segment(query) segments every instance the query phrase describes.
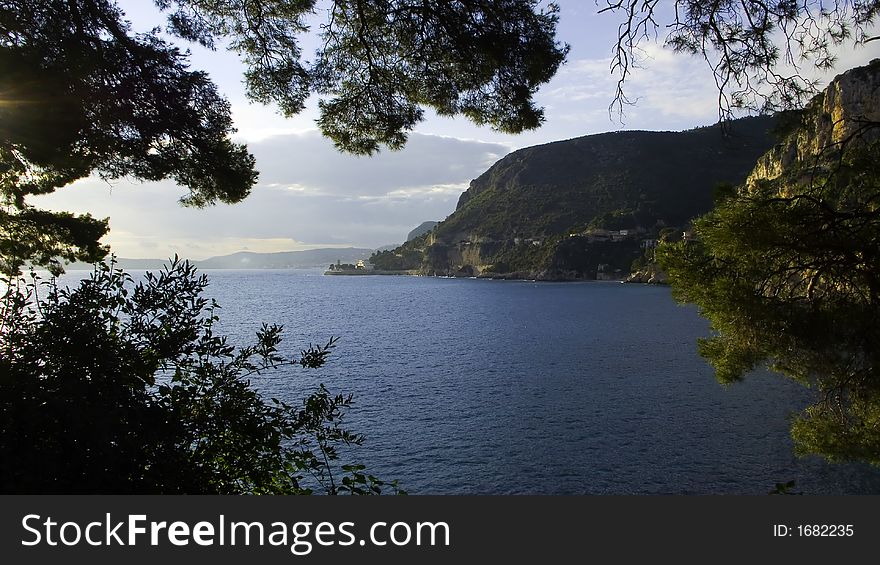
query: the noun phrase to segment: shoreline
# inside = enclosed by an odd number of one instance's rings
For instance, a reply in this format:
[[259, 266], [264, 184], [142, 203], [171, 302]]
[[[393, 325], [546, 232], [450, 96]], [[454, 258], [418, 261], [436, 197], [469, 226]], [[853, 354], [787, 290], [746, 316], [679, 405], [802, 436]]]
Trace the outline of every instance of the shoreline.
[[371, 275], [394, 276], [403, 276], [407, 275], [414, 276], [421, 276], [416, 270], [408, 271], [394, 271], [366, 269], [348, 269], [346, 270], [327, 270], [322, 273], [326, 276], [366, 276]]
[[487, 274], [474, 276], [425, 274], [415, 270], [390, 271], [357, 269], [359, 270], [346, 270], [342, 271], [336, 270], [323, 272], [324, 276], [404, 276], [467, 279], [496, 280], [527, 282], [592, 282], [607, 283], [640, 284], [658, 286], [668, 286], [667, 282], [648, 281], [633, 279], [631, 275], [625, 278], [613, 279], [600, 279], [571, 276], [562, 276], [554, 277], [539, 273], [531, 277], [524, 273], [520, 272], [496, 274]]

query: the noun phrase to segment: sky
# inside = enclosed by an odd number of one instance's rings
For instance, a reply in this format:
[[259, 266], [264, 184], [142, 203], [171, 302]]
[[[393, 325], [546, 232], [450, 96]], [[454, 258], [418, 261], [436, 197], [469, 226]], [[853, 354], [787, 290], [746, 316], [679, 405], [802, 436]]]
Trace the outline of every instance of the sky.
[[[241, 251], [273, 252], [325, 247], [376, 247], [401, 243], [411, 229], [426, 220], [442, 220], [454, 211], [458, 199], [470, 182], [507, 153], [519, 148], [597, 133], [625, 129], [678, 131], [717, 122], [717, 95], [710, 70], [701, 59], [673, 53], [659, 42], [645, 45], [643, 60], [626, 84], [627, 94], [637, 104], [627, 108], [623, 117], [608, 111], [617, 83], [609, 68], [619, 18], [609, 14], [598, 14], [594, 0], [556, 0], [561, 7], [557, 38], [572, 47], [564, 67], [537, 93], [536, 102], [546, 110], [542, 128], [517, 135], [500, 134], [462, 118], [439, 117], [428, 111], [426, 120], [417, 126], [404, 150], [363, 157], [341, 154], [316, 129], [317, 99], [312, 97], [305, 111], [291, 120], [280, 117], [273, 108], [247, 102], [242, 83], [243, 66], [235, 54], [190, 46], [192, 67], [208, 72], [232, 106], [238, 141], [247, 142], [261, 176], [250, 196], [242, 203], [197, 209], [181, 207], [177, 200], [187, 192], [172, 181], [144, 183], [125, 178], [109, 182], [95, 178], [81, 179], [53, 194], [32, 199], [35, 206], [110, 218], [110, 233], [104, 240], [118, 257], [167, 259], [175, 254], [195, 260]], [[161, 15], [146, 0], [118, 0], [135, 30], [144, 31], [162, 23]], [[839, 72], [880, 57], [880, 41], [859, 49], [847, 46], [840, 51], [837, 69], [820, 77], [824, 84]], [[305, 38], [303, 53], [315, 50]]]

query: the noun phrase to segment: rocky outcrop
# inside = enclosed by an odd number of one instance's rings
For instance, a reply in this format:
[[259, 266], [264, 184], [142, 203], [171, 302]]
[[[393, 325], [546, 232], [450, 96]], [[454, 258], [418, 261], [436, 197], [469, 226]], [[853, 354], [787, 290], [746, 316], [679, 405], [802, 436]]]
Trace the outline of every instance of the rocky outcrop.
[[[800, 127], [783, 141], [760, 158], [746, 182], [747, 190], [753, 190], [759, 181], [774, 179], [802, 163], [812, 165], [821, 154], [833, 151], [857, 133], [861, 134], [866, 124], [880, 122], [880, 59], [876, 59], [866, 66], [852, 69], [834, 78], [828, 87], [807, 105], [802, 114]], [[880, 134], [880, 128], [875, 128], [863, 137], [863, 141], [875, 140]]]
[[643, 268], [632, 272], [623, 282], [630, 283], [655, 284], [664, 285], [668, 283], [667, 273], [661, 269], [655, 264], [650, 264]]

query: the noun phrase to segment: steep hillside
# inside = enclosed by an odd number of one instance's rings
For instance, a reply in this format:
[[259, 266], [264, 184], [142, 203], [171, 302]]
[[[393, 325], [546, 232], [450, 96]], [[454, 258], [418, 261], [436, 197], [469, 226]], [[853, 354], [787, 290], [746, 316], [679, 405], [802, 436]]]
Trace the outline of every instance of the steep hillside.
[[733, 121], [725, 132], [718, 125], [681, 132], [628, 131], [599, 134], [523, 149], [507, 155], [474, 181], [461, 196], [456, 211], [429, 234], [406, 244], [394, 254], [410, 259], [405, 268], [413, 268], [416, 251], [420, 251], [422, 272], [491, 276], [526, 276], [544, 278], [613, 278], [613, 272], [626, 270], [663, 231], [680, 233], [692, 217], [712, 209], [714, 188], [723, 183], [740, 184], [755, 165], [756, 160], [774, 144], [771, 130], [777, 121], [772, 117], [755, 117]]
[[772, 118], [749, 118], [733, 123], [728, 135], [723, 135], [718, 126], [679, 132], [624, 131], [594, 135], [522, 149], [506, 156], [475, 180], [461, 197], [456, 210], [438, 230], [438, 237], [454, 236], [455, 232], [498, 238], [518, 233], [525, 235], [544, 235], [562, 232], [579, 224], [587, 224], [597, 216], [619, 210], [638, 212], [644, 221], [661, 218], [672, 224], [682, 223], [712, 206], [712, 185], [722, 182], [737, 183], [742, 181], [760, 156], [773, 144], [767, 130], [772, 126]]

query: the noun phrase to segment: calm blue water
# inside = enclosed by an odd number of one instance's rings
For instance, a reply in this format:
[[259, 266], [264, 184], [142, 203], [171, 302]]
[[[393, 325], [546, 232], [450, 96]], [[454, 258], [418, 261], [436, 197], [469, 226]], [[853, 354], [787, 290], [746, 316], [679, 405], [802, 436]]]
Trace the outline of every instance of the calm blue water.
[[611, 283], [543, 283], [403, 277], [324, 277], [318, 271], [207, 271], [211, 281], [208, 293], [221, 303], [222, 330], [244, 343], [263, 322], [284, 324], [288, 352], [339, 335], [340, 342], [327, 367], [315, 371], [293, 370], [266, 377], [256, 384], [272, 395], [297, 404], [305, 392], [322, 381], [333, 392], [354, 392], [356, 404], [348, 419], [351, 427], [369, 438], [353, 457], [383, 479], [398, 479], [407, 492], [421, 494], [477, 493], [494, 494], [766, 493], [776, 483], [793, 479], [807, 493], [880, 493], [880, 472], [861, 466], [834, 466], [814, 458], [796, 459], [788, 433], [788, 415], [808, 403], [809, 391], [776, 375], [762, 372], [737, 385], [723, 389], [695, 350], [695, 340], [707, 334], [707, 324], [692, 308], [675, 305], [667, 288]]

